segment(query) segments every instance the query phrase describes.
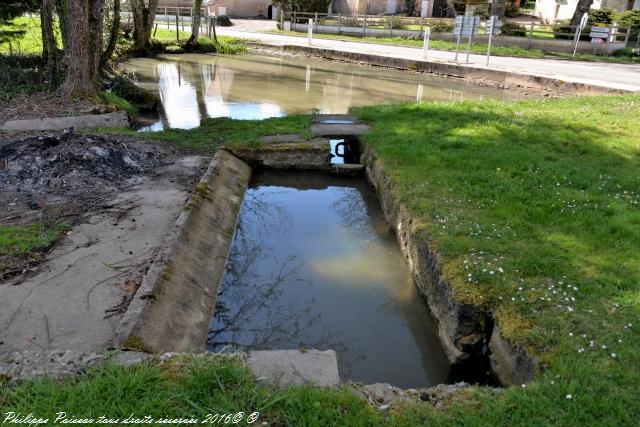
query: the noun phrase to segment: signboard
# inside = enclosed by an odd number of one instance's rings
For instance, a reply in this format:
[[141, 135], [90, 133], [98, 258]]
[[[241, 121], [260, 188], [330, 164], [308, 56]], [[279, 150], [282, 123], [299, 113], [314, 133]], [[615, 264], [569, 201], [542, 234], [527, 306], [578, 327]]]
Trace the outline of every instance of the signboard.
[[486, 26], [486, 34], [498, 35], [501, 34], [501, 28], [503, 24], [498, 18], [499, 17], [494, 15], [487, 21]]
[[598, 39], [607, 39], [611, 34], [611, 28], [607, 27], [591, 27], [590, 35], [589, 35], [593, 40], [593, 38]]
[[584, 30], [585, 26], [586, 27], [588, 20], [588, 13], [584, 13], [582, 17], [579, 25], [580, 31]]
[[476, 36], [478, 27], [480, 22], [480, 16], [462, 15], [458, 15], [455, 19], [454, 25], [453, 34], [457, 36], [466, 37]]

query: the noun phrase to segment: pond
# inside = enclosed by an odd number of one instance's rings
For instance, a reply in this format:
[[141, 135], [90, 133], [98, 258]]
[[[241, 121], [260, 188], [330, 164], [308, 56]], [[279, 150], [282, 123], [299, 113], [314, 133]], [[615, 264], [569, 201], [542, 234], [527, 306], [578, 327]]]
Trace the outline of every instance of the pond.
[[328, 114], [347, 113], [350, 107], [387, 103], [435, 100], [458, 100], [488, 97], [494, 98], [516, 97], [513, 93], [498, 89], [473, 85], [468, 82], [382, 68], [304, 57], [289, 58], [259, 54], [232, 55], [174, 54], [151, 58], [137, 58], [124, 63], [124, 69], [142, 88], [159, 94], [162, 103], [159, 113], [141, 116], [137, 128], [144, 130], [161, 130], [165, 128], [189, 129], [199, 126], [203, 118], [226, 117], [237, 119], [263, 119], [293, 114], [316, 112]]
[[410, 272], [392, 231], [381, 210], [377, 196], [363, 177], [343, 177], [315, 172], [281, 172], [267, 171], [255, 172], [243, 203], [211, 325], [207, 348], [211, 351], [225, 351], [263, 349], [332, 349], [337, 352], [341, 378], [367, 383], [386, 382], [402, 387], [421, 387], [447, 382], [451, 370], [438, 338], [437, 327], [430, 315], [426, 304], [415, 286]]

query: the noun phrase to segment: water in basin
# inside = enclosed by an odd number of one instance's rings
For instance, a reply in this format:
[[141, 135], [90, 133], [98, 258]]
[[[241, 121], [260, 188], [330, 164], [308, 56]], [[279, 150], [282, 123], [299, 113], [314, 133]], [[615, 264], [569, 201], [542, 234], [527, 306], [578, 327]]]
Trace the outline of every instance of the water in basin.
[[333, 349], [337, 352], [341, 377], [366, 383], [386, 382], [402, 387], [426, 386], [447, 382], [451, 370], [438, 339], [436, 326], [414, 284], [405, 260], [398, 247], [393, 233], [380, 208], [377, 196], [363, 178], [304, 173], [264, 171], [256, 173], [245, 196], [211, 325], [207, 348], [211, 351], [266, 349]]

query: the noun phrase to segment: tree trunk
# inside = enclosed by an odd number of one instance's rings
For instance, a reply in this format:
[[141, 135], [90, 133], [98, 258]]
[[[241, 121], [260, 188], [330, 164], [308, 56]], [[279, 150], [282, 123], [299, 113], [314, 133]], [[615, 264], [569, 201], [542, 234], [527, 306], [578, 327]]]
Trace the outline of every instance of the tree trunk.
[[61, 89], [62, 95], [68, 97], [78, 97], [85, 98], [95, 96], [97, 92], [97, 81], [99, 74], [99, 61], [102, 51], [102, 28], [104, 0], [68, 0], [69, 24], [69, 39], [70, 43], [69, 62], [66, 79]]
[[51, 84], [55, 83], [57, 72], [57, 45], [53, 30], [53, 0], [42, 0], [41, 17], [41, 23], [43, 46], [42, 57], [46, 60], [48, 77]]
[[196, 45], [198, 42], [199, 33], [200, 29], [201, 15], [201, 9], [203, 0], [193, 0], [193, 7], [194, 9], [192, 17], [192, 33], [190, 37], [187, 42], [187, 45]]
[[68, 13], [68, 0], [55, 0], [55, 7], [59, 20], [60, 32], [61, 32], [63, 51], [67, 52], [70, 47], [69, 32]]
[[129, 0], [131, 9], [133, 16], [133, 21], [134, 31], [133, 29], [134, 47], [137, 49], [145, 49], [149, 44], [157, 7], [158, 0], [148, 0], [148, 6], [146, 5], [144, 0]]
[[121, 4], [120, 0], [114, 0], [113, 5], [113, 21], [109, 33], [109, 40], [106, 48], [102, 54], [100, 61], [100, 68], [104, 69], [111, 58], [115, 49], [119, 35], [120, 25], [120, 8]]
[[578, 0], [578, 5], [577, 3], [576, 9], [570, 23], [571, 26], [578, 26], [584, 13], [588, 13], [594, 0]]
[[89, 32], [90, 36], [89, 41], [89, 51], [90, 55], [89, 62], [92, 81], [97, 82], [100, 75], [100, 61], [103, 49], [103, 33], [104, 11], [104, 0], [88, 0], [90, 5], [89, 12]]

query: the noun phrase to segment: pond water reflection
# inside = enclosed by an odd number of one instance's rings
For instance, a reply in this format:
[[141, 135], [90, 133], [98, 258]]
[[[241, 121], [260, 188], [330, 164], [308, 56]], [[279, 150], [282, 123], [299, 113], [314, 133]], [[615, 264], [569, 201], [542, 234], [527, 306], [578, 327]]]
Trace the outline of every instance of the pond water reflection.
[[199, 126], [202, 118], [227, 117], [235, 119], [262, 119], [300, 113], [318, 112], [329, 114], [347, 113], [350, 107], [385, 103], [433, 100], [457, 100], [488, 97], [515, 97], [512, 93], [497, 89], [472, 85], [460, 80], [447, 79], [380, 68], [304, 57], [291, 58], [263, 55], [226, 55], [174, 54], [151, 58], [137, 58], [124, 63], [124, 69], [144, 89], [158, 93], [162, 103], [159, 114], [143, 116], [138, 127], [147, 130], [160, 130], [168, 127], [187, 129]]

